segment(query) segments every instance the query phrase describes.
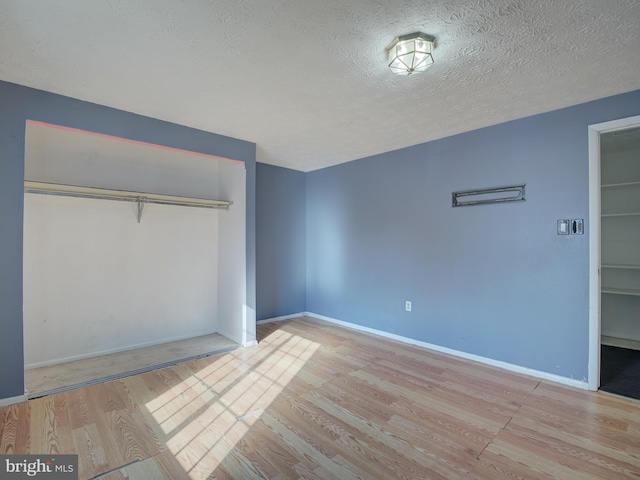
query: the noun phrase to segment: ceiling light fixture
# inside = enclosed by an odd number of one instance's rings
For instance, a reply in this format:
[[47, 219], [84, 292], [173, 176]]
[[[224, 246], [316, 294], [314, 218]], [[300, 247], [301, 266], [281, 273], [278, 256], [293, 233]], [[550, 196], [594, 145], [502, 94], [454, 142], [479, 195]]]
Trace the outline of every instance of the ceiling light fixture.
[[432, 54], [434, 46], [435, 37], [419, 32], [409, 34], [397, 37], [387, 48], [388, 55], [389, 67], [394, 74], [409, 75], [414, 72], [424, 71], [429, 66], [434, 63]]

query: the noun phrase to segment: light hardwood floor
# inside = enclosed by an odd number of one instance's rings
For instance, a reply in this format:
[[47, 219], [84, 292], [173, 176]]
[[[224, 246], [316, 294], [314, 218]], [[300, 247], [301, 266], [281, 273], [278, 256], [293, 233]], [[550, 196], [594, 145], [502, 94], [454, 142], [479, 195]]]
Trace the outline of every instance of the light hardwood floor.
[[29, 398], [34, 398], [45, 395], [55, 393], [90, 384], [123, 377], [178, 363], [182, 361], [225, 352], [238, 348], [238, 344], [218, 333], [201, 336], [94, 357], [48, 366], [25, 370], [25, 384]]
[[324, 480], [417, 478], [440, 479], [601, 479], [640, 478], [640, 402], [600, 393], [578, 390], [309, 319], [259, 325], [259, 346], [191, 361], [106, 383], [60, 393], [0, 409], [0, 453], [78, 453], [80, 478], [127, 479], [272, 479], [299, 478]]

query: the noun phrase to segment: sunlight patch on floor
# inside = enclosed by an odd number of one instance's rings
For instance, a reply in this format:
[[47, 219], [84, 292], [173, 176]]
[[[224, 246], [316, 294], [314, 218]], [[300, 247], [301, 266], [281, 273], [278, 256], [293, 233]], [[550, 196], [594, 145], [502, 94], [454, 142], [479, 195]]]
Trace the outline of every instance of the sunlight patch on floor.
[[[212, 473], [232, 452], [253, 424], [259, 420], [264, 411], [283, 391], [322, 345], [290, 333], [279, 330], [266, 337], [259, 346], [235, 351], [214, 360], [209, 359], [203, 367], [195, 373], [191, 373], [174, 386], [147, 403], [147, 408], [166, 436], [165, 441], [167, 447], [191, 478], [203, 478]], [[249, 471], [255, 468], [248, 464], [242, 466]]]

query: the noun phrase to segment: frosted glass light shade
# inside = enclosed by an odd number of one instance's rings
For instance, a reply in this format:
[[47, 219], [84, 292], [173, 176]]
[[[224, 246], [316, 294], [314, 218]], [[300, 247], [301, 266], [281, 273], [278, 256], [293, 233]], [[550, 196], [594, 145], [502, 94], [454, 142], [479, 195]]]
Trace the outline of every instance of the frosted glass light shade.
[[408, 75], [414, 72], [424, 71], [429, 66], [434, 63], [432, 54], [434, 45], [435, 37], [419, 32], [397, 37], [387, 48], [389, 67], [394, 74]]

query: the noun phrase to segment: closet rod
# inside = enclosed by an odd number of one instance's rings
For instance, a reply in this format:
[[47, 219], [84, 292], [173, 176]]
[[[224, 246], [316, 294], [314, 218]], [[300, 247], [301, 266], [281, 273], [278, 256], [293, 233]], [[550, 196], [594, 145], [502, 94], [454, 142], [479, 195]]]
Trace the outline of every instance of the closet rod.
[[227, 209], [234, 202], [230, 201], [203, 199], [159, 194], [145, 193], [88, 187], [84, 187], [40, 182], [25, 181], [24, 186], [25, 193], [29, 193], [62, 196], [132, 202], [138, 203], [138, 221], [140, 221], [143, 205], [151, 203], [156, 204], [205, 208]]

